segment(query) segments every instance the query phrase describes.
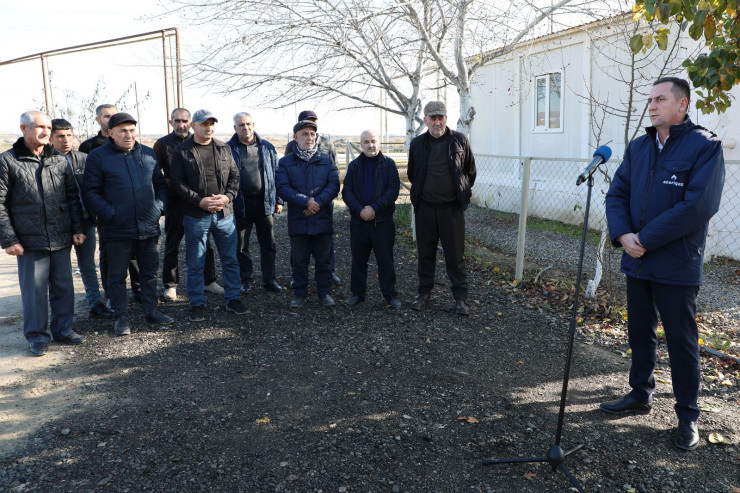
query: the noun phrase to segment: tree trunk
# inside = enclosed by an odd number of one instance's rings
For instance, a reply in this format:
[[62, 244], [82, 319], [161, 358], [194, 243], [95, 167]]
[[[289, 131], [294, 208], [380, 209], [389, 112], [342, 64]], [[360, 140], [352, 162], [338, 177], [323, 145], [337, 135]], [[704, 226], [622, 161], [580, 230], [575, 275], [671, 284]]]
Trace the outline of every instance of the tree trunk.
[[462, 133], [469, 137], [470, 132], [476, 111], [472, 103], [472, 99], [469, 88], [458, 90], [460, 97], [460, 116], [457, 122], [457, 131]]

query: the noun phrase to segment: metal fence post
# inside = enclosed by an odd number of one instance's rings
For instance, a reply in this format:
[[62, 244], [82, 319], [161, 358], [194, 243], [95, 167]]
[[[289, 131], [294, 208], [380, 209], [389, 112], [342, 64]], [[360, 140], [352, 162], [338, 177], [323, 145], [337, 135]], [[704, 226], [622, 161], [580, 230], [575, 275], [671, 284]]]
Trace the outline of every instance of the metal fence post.
[[523, 167], [521, 181], [521, 196], [519, 222], [517, 242], [517, 252], [515, 270], [515, 280], [520, 283], [523, 278], [523, 271], [525, 251], [526, 227], [528, 210], [531, 157], [524, 157], [521, 163]]

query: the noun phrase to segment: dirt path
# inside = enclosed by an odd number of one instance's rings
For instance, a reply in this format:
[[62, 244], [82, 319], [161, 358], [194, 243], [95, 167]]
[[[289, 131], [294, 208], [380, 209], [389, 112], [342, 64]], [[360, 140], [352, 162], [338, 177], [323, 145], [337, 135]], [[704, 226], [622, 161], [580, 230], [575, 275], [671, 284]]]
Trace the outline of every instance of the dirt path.
[[[30, 356], [23, 334], [21, 298], [17, 275], [16, 258], [0, 252], [0, 457], [17, 447], [49, 420], [73, 406], [79, 396], [80, 374], [74, 363], [78, 353], [72, 347], [51, 345], [49, 353], [42, 358]], [[84, 289], [79, 276], [74, 276], [77, 297], [76, 313], [85, 314]]]

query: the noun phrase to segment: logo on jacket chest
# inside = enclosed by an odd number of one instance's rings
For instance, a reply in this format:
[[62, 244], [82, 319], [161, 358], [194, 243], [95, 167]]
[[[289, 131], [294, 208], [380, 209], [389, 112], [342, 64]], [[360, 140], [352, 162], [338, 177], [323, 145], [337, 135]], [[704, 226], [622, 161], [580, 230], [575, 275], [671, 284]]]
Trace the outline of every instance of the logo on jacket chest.
[[670, 185], [678, 187], [683, 187], [684, 185], [683, 181], [678, 181], [677, 177], [674, 173], [670, 178], [669, 180], [664, 180], [663, 183], [665, 185]]

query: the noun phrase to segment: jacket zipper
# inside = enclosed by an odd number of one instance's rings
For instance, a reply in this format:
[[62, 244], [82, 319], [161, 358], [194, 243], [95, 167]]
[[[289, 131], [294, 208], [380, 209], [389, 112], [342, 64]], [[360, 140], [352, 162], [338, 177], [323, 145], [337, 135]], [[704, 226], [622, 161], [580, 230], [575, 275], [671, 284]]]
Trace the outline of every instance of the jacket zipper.
[[[642, 208], [640, 219], [640, 230], [644, 225], [644, 220], [646, 209], [647, 203], [654, 179], [655, 175], [662, 152], [658, 147], [657, 143], [653, 140], [652, 144], [657, 152], [656, 157], [652, 164], [652, 166], [648, 188], [646, 192]], [[640, 278], [642, 262], [642, 257], [638, 261], [638, 267], [637, 278]], [[663, 149], [665, 149], [665, 146], [669, 144], [666, 142]]]

